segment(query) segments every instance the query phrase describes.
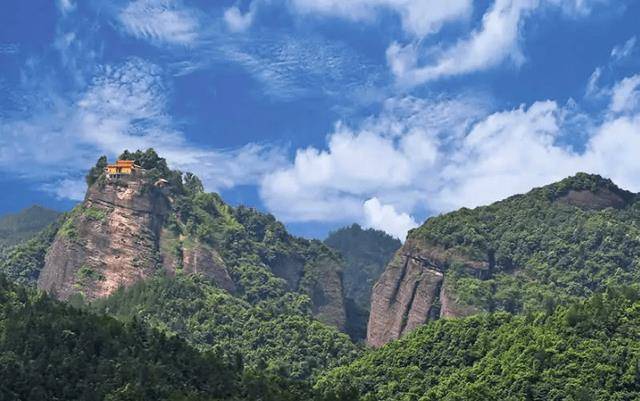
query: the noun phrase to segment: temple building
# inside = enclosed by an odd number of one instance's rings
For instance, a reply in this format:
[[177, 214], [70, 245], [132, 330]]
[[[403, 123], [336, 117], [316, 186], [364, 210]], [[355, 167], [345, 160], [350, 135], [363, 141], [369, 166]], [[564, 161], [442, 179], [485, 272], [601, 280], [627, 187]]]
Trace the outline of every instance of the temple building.
[[119, 178], [122, 176], [126, 176], [134, 174], [140, 167], [134, 164], [134, 161], [130, 160], [119, 160], [114, 164], [108, 164], [105, 170], [109, 178]]

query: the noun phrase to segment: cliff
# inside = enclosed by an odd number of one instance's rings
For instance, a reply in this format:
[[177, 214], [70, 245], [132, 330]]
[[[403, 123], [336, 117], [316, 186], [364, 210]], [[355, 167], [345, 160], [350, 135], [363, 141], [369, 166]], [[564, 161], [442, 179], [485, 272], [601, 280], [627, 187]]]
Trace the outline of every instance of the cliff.
[[193, 175], [170, 170], [163, 159], [151, 150], [146, 152], [124, 153], [121, 157], [136, 161], [141, 167], [136, 174], [110, 178], [104, 173], [105, 158], [101, 158], [87, 177], [89, 187], [84, 201], [68, 215], [47, 249], [43, 267], [38, 278], [38, 287], [64, 300], [77, 297], [89, 301], [108, 296], [121, 287], [126, 287], [159, 273], [170, 275], [201, 275], [221, 288], [253, 304], [284, 298], [288, 292], [309, 295], [314, 315], [320, 320], [343, 330], [347, 324], [342, 283], [342, 260], [321, 243], [291, 236], [273, 216], [260, 213], [250, 208], [229, 206], [216, 194], [206, 193], [198, 178]]
[[625, 285], [640, 279], [640, 228], [640, 204], [636, 195], [618, 188], [610, 181], [594, 175], [580, 174], [567, 179], [491, 205], [470, 210], [465, 209], [429, 219], [419, 228], [411, 231], [406, 242], [386, 268], [372, 290], [371, 309], [366, 341], [376, 348], [398, 338], [429, 321], [444, 317], [461, 317], [481, 312], [506, 311], [515, 313], [540, 310], [553, 310], [556, 305], [583, 299], [611, 285]]

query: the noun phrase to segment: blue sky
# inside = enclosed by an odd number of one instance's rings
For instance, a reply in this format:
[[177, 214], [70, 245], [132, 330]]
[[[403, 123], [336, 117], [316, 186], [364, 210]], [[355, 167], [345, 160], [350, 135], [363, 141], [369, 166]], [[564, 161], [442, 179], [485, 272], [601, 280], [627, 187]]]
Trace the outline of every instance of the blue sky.
[[640, 2], [601, 0], [270, 0], [215, 1], [141, 0], [9, 0], [1, 5], [0, 26], [0, 213], [15, 211], [36, 203], [66, 211], [84, 196], [83, 175], [102, 153], [113, 158], [124, 149], [155, 147], [175, 168], [199, 174], [210, 191], [218, 191], [232, 204], [246, 204], [274, 214], [296, 234], [322, 238], [328, 230], [354, 222], [384, 230], [400, 238], [430, 215], [486, 204], [581, 171], [603, 174], [629, 190], [640, 191], [640, 12]]

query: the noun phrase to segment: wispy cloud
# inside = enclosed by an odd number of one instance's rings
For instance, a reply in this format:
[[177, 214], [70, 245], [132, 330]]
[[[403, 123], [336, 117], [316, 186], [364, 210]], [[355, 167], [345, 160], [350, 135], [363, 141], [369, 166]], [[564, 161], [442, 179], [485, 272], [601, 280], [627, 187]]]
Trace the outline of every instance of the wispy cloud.
[[130, 3], [120, 11], [118, 17], [125, 30], [130, 34], [136, 37], [161, 43], [177, 45], [192, 45], [198, 39], [200, 28], [196, 10], [187, 7], [176, 0], [137, 0]]
[[251, 143], [241, 148], [222, 150], [197, 147], [189, 143], [182, 132], [176, 130], [166, 109], [166, 102], [169, 91], [163, 80], [163, 71], [157, 66], [139, 59], [131, 59], [123, 64], [102, 66], [88, 88], [72, 97], [49, 97], [44, 106], [25, 115], [2, 119], [0, 127], [0, 167], [32, 180], [45, 183], [42, 187], [61, 197], [77, 198], [80, 178], [100, 153], [114, 157], [125, 149], [142, 149], [153, 147], [167, 158], [172, 167], [199, 174], [209, 190], [220, 190], [239, 185], [257, 183], [265, 172], [278, 167], [284, 160], [280, 149]]
[[631, 56], [636, 49], [637, 36], [634, 36], [629, 39], [623, 44], [614, 47], [611, 52], [611, 57], [616, 63]]
[[[583, 0], [569, 1], [547, 0], [496, 0], [482, 17], [481, 26], [448, 47], [433, 46], [425, 48], [418, 40], [408, 44], [394, 43], [387, 49], [387, 58], [389, 66], [401, 85], [410, 87], [447, 77], [456, 76], [489, 69], [510, 61], [516, 65], [523, 64], [525, 57], [521, 49], [522, 31], [525, 20], [536, 11], [549, 6], [559, 7], [567, 13], [577, 17], [589, 14], [596, 0], [589, 1]], [[428, 57], [428, 62], [420, 61]]]

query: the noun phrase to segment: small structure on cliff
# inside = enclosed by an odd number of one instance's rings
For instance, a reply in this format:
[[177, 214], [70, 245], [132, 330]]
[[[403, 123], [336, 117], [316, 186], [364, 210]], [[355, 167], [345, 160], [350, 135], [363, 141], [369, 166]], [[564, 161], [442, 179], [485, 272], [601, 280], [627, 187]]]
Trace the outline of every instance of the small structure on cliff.
[[110, 178], [119, 178], [123, 176], [127, 176], [134, 175], [141, 167], [137, 165], [131, 160], [119, 160], [114, 164], [109, 164], [105, 169], [106, 174]]

